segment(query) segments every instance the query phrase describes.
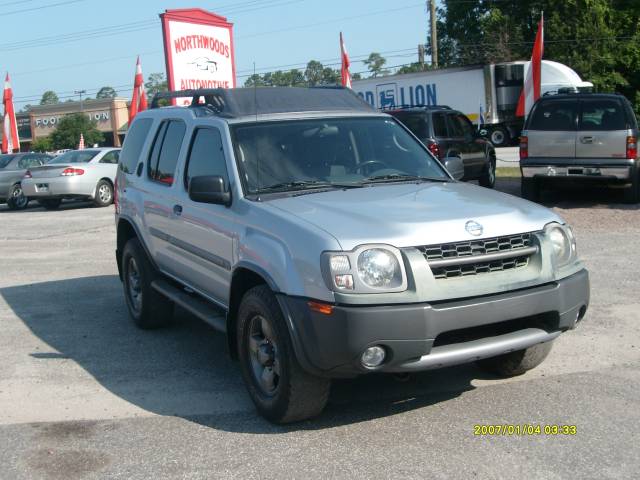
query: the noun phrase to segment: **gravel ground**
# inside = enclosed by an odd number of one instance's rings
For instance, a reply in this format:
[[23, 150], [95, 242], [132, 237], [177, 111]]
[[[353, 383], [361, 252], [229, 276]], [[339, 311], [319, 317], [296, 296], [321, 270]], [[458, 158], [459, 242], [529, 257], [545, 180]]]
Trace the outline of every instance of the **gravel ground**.
[[[392, 478], [634, 478], [640, 469], [637, 451], [640, 420], [640, 303], [637, 299], [639, 261], [637, 246], [639, 207], [622, 205], [620, 191], [574, 189], [544, 196], [544, 202], [574, 226], [580, 254], [592, 274], [591, 308], [579, 328], [559, 338], [545, 364], [523, 376], [505, 381], [487, 375], [470, 365], [417, 375], [403, 383], [385, 375], [335, 382], [328, 408], [319, 419], [287, 427], [274, 427], [257, 416], [245, 391], [236, 364], [227, 358], [223, 338], [185, 313], [178, 313], [175, 327], [155, 332], [136, 331], [127, 317], [113, 256], [115, 233], [112, 208], [97, 209], [71, 203], [52, 213], [35, 206], [17, 214], [0, 208], [0, 479], [153, 478]], [[576, 424], [576, 436], [474, 436], [474, 424]], [[499, 178], [498, 189], [515, 194], [520, 190], [517, 179]]]

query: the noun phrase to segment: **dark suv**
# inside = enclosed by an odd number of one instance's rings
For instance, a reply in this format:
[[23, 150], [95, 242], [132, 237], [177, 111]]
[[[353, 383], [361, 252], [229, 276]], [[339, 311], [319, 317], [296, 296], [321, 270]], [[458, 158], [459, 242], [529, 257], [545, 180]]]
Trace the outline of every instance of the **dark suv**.
[[450, 157], [458, 157], [462, 159], [464, 166], [464, 175], [463, 180], [479, 180], [480, 185], [490, 188], [494, 188], [495, 182], [496, 154], [493, 145], [486, 139], [482, 137], [467, 117], [461, 112], [446, 106], [429, 106], [404, 108], [384, 111], [400, 120], [439, 159]]
[[568, 180], [581, 183], [599, 183], [624, 187], [625, 199], [628, 203], [637, 203], [640, 199], [640, 182], [638, 148], [638, 124], [630, 103], [624, 96], [617, 94], [588, 94], [568, 94], [544, 96], [535, 103], [527, 120], [521, 137], [520, 152], [520, 164], [522, 172], [522, 196], [532, 200], [539, 200], [541, 188], [559, 185]]

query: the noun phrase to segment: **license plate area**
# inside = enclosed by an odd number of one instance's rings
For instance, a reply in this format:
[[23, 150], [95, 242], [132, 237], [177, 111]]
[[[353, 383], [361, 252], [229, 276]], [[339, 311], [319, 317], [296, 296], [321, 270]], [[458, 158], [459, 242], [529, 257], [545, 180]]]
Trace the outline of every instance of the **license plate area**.
[[45, 183], [40, 183], [36, 184], [36, 191], [39, 192], [48, 192], [49, 190], [49, 185]]

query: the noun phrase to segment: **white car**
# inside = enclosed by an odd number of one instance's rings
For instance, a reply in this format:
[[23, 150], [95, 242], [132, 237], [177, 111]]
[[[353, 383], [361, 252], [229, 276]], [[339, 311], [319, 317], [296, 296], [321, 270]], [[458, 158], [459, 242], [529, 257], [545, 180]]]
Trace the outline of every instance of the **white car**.
[[21, 181], [22, 189], [26, 197], [37, 200], [47, 209], [51, 210], [56, 209], [60, 206], [62, 199], [81, 198], [92, 200], [96, 206], [102, 207], [110, 205], [113, 201], [114, 185], [120, 152], [120, 148], [91, 148], [80, 150], [73, 150], [60, 155], [45, 165], [28, 170]]

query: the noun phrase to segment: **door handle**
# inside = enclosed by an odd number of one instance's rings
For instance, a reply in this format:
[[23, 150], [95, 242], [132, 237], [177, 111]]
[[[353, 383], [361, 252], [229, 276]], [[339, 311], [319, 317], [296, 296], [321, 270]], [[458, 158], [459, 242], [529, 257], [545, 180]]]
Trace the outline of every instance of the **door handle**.
[[183, 209], [181, 205], [174, 205], [173, 208], [173, 213], [177, 216], [181, 215]]
[[591, 144], [593, 143], [594, 137], [592, 136], [583, 136], [585, 137], [581, 137], [581, 142], [585, 144]]

